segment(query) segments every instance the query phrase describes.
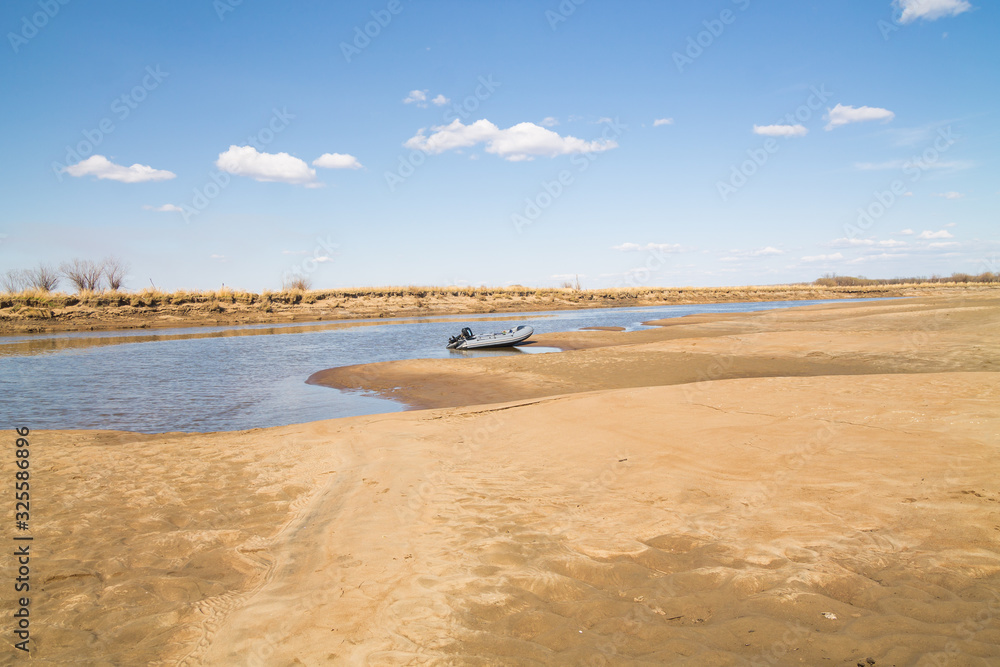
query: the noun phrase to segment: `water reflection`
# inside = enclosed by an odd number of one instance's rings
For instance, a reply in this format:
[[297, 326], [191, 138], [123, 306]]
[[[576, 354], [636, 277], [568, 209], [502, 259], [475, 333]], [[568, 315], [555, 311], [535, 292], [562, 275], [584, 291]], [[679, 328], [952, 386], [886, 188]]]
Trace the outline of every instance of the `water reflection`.
[[[302, 323], [251, 325], [235, 325], [231, 327], [191, 327], [159, 330], [155, 333], [137, 333], [133, 330], [100, 332], [65, 332], [10, 336], [0, 336], [0, 357], [40, 354], [82, 348], [129, 343], [139, 343], [172, 340], [306, 333], [313, 331], [344, 329], [367, 326], [381, 326], [453, 321], [456, 316], [433, 317], [364, 319], [317, 323]], [[488, 321], [497, 320], [498, 316], [470, 316], [461, 321]], [[531, 314], [535, 317], [544, 317], [544, 314]]]

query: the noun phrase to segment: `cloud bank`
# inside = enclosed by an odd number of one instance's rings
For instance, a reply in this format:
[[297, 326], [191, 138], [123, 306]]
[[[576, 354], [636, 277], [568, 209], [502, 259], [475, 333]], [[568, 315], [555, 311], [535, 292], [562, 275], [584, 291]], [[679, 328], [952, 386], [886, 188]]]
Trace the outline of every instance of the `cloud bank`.
[[672, 252], [680, 252], [682, 248], [680, 244], [658, 243], [648, 243], [644, 245], [628, 242], [619, 245], [613, 246], [612, 249], [620, 251], [631, 252], [641, 251]]
[[933, 20], [947, 16], [953, 16], [971, 10], [973, 6], [966, 0], [894, 0], [893, 4], [900, 11], [899, 22], [905, 24], [910, 23], [918, 19]]
[[890, 121], [894, 118], [895, 114], [887, 109], [864, 106], [855, 108], [855, 107], [838, 104], [832, 109], [829, 109], [826, 117], [829, 121], [825, 128], [828, 131], [840, 126], [852, 123], [876, 120]]
[[280, 182], [292, 184], [309, 184], [315, 181], [316, 171], [312, 169], [302, 160], [283, 152], [275, 154], [258, 152], [253, 146], [239, 147], [232, 144], [228, 150], [220, 154], [215, 164], [221, 170], [236, 175], [248, 177], [258, 181], [269, 182]]
[[431, 127], [431, 135], [425, 135], [425, 129], [421, 128], [416, 135], [405, 142], [406, 147], [433, 154], [485, 144], [485, 151], [511, 161], [533, 160], [536, 156], [552, 157], [569, 154], [606, 151], [618, 147], [617, 142], [607, 139], [588, 141], [570, 136], [562, 136], [555, 132], [530, 122], [523, 122], [503, 130], [484, 118], [467, 126], [457, 119], [447, 125]]
[[767, 136], [786, 137], [797, 137], [804, 136], [808, 133], [808, 129], [803, 125], [799, 124], [793, 125], [772, 125], [762, 126], [754, 125], [753, 130], [754, 134]]
[[312, 161], [312, 165], [317, 167], [331, 169], [361, 169], [363, 166], [356, 157], [348, 154], [330, 153], [325, 153], [318, 158]]
[[142, 165], [137, 163], [127, 167], [113, 163], [102, 155], [94, 155], [76, 164], [65, 168], [65, 172], [74, 177], [93, 176], [99, 179], [112, 180], [125, 183], [133, 183], [168, 180], [175, 178], [176, 174], [166, 170], [158, 170], [146, 165]]

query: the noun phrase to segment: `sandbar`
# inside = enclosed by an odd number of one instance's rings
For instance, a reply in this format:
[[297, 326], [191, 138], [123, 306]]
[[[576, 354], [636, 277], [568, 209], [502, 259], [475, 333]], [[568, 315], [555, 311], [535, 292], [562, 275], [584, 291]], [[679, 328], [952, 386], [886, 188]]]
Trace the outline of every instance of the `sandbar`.
[[[635, 332], [572, 332], [539, 336], [539, 344], [567, 350], [550, 354], [391, 363], [324, 372], [328, 384], [383, 393], [427, 409], [229, 433], [144, 435], [104, 431], [32, 431], [33, 500], [32, 659], [38, 664], [453, 665], [855, 665], [989, 665], [1000, 659], [1000, 299], [981, 297], [839, 304], [677, 321]], [[2, 561], [6, 582], [15, 576], [11, 558]], [[3, 614], [10, 620], [13, 600], [3, 597]]]

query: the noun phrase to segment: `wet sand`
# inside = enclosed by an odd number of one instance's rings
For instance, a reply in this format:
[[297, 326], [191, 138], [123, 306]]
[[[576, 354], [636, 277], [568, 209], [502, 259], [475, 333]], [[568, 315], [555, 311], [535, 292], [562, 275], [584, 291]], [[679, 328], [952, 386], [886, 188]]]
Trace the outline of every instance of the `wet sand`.
[[635, 332], [584, 331], [536, 335], [529, 340], [535, 345], [574, 351], [568, 353], [451, 360], [405, 360], [317, 371], [308, 382], [344, 389], [373, 391], [419, 408], [444, 407], [539, 397], [572, 392], [677, 384], [733, 378], [967, 371], [1000, 371], [1000, 298], [956, 299], [926, 298], [863, 303], [837, 303], [752, 313], [710, 313], [658, 321], [659, 327]]
[[[578, 349], [558, 354], [376, 365], [349, 371], [359, 386], [446, 407], [233, 433], [142, 435], [106, 432], [32, 432], [33, 487], [32, 656], [36, 663], [268, 665], [544, 664], [815, 665], [993, 665], [1000, 661], [1000, 306], [996, 299], [924, 300], [878, 304], [848, 304], [739, 315], [701, 316], [640, 332], [585, 332], [539, 336], [539, 344]], [[13, 579], [11, 560], [5, 558], [2, 576]]]

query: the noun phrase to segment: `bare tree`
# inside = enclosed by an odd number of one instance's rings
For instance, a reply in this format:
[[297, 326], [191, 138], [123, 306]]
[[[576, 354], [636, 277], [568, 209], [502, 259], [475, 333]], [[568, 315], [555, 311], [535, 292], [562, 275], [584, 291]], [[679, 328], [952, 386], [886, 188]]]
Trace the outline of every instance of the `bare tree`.
[[31, 288], [47, 292], [51, 291], [56, 288], [60, 279], [58, 272], [53, 268], [47, 265], [42, 264], [35, 268], [25, 272], [28, 284]]
[[284, 278], [282, 286], [283, 290], [294, 290], [307, 291], [311, 289], [312, 283], [310, 279], [302, 275], [289, 274]]
[[112, 256], [104, 259], [102, 263], [103, 267], [103, 274], [111, 291], [118, 291], [122, 286], [126, 275], [129, 269], [128, 263], [116, 257]]
[[28, 284], [27, 272], [22, 270], [7, 270], [0, 279], [0, 284], [5, 292], [12, 293], [17, 293], [23, 291], [27, 288]]
[[99, 289], [102, 277], [104, 272], [102, 264], [88, 260], [75, 259], [69, 262], [64, 262], [60, 267], [61, 273], [72, 283], [76, 286], [79, 291], [93, 291]]

